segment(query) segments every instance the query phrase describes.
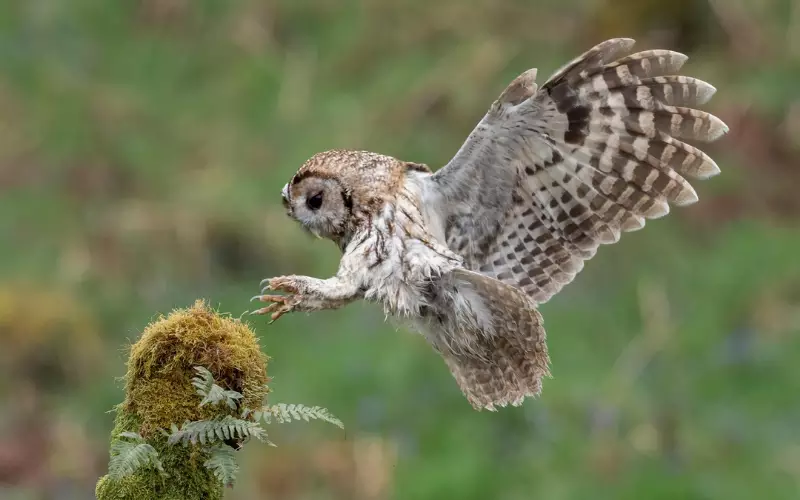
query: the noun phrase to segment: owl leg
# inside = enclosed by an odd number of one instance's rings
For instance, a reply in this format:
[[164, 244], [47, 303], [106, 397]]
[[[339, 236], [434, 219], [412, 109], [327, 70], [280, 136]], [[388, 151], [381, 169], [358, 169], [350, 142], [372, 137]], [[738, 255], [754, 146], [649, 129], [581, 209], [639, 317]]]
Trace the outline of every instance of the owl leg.
[[[273, 322], [284, 314], [295, 311], [308, 312], [319, 310], [339, 308], [358, 298], [360, 294], [358, 287], [336, 277], [323, 280], [304, 276], [284, 276], [263, 280], [262, 295], [258, 295], [250, 299], [271, 303], [265, 307], [252, 312], [257, 315], [270, 314]], [[263, 294], [268, 290], [285, 292], [285, 295]]]

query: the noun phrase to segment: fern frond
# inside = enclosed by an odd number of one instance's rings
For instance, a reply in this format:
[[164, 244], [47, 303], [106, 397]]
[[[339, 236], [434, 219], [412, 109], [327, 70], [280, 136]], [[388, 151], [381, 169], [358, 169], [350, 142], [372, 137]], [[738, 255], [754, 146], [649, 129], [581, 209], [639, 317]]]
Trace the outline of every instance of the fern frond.
[[263, 407], [259, 410], [253, 412], [254, 416], [257, 421], [263, 419], [266, 424], [270, 424], [273, 418], [279, 423], [303, 420], [308, 422], [311, 419], [321, 420], [335, 425], [343, 429], [343, 423], [326, 409], [318, 406], [311, 407], [300, 404], [281, 404], [283, 403]]
[[239, 468], [235, 455], [235, 451], [231, 446], [220, 443], [206, 450], [211, 454], [209, 459], [204, 462], [204, 466], [211, 470], [217, 479], [227, 487], [233, 487]]
[[215, 382], [214, 378], [210, 371], [204, 367], [200, 366], [195, 366], [194, 369], [199, 374], [192, 378], [192, 384], [197, 390], [197, 394], [204, 398], [207, 396]]
[[224, 402], [233, 410], [237, 410], [237, 401], [242, 399], [243, 395], [236, 391], [226, 390], [216, 384], [213, 384], [208, 394], [203, 399], [200, 404], [201, 407], [209, 403], [216, 404]]
[[232, 439], [244, 439], [255, 438], [263, 442], [269, 443], [266, 432], [258, 422], [252, 422], [227, 415], [216, 419], [189, 422], [185, 422], [181, 428], [173, 425], [171, 434], [167, 440], [170, 445], [181, 443], [185, 445], [199, 443], [205, 445]]
[[[132, 474], [142, 467], [150, 465], [156, 468], [162, 476], [166, 476], [162, 463], [155, 448], [146, 442], [138, 433], [128, 432], [122, 432], [119, 437], [111, 443], [109, 467], [109, 476], [114, 479], [118, 479]], [[130, 439], [130, 441], [121, 439], [120, 438]]]
[[192, 384], [197, 390], [197, 394], [203, 398], [200, 404], [200, 407], [210, 403], [213, 404], [224, 402], [234, 411], [237, 407], [237, 401], [243, 398], [242, 394], [236, 391], [226, 390], [216, 384], [213, 376], [209, 370], [201, 366], [195, 366], [194, 368], [199, 374], [192, 379]]

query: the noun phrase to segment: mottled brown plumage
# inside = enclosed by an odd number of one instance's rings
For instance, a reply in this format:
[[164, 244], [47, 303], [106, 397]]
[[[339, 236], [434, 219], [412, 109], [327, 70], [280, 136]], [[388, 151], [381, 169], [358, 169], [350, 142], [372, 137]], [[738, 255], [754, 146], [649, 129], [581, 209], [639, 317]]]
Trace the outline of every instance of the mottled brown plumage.
[[521, 403], [525, 397], [539, 394], [549, 363], [542, 319], [536, 308], [572, 280], [601, 244], [615, 243], [623, 232], [641, 229], [647, 220], [668, 214], [670, 204], [685, 205], [697, 201], [697, 194], [685, 178], [705, 178], [720, 172], [712, 158], [684, 141], [713, 141], [728, 130], [715, 116], [693, 108], [709, 100], [716, 89], [703, 81], [675, 74], [687, 59], [684, 55], [660, 49], [629, 54], [634, 42], [628, 39], [613, 39], [596, 46], [560, 69], [538, 89], [535, 82], [536, 70], [528, 70], [510, 83], [450, 162], [434, 174], [423, 165], [368, 152], [335, 150], [317, 154], [302, 166], [282, 192], [287, 211], [312, 233], [336, 241], [343, 253], [338, 275], [324, 280], [295, 275], [265, 280], [267, 289], [283, 291], [289, 295], [261, 295], [256, 298], [272, 304], [256, 312], [277, 317], [289, 311], [308, 311], [339, 307], [361, 298], [381, 303], [389, 314], [411, 321], [442, 356], [470, 403], [478, 409]]

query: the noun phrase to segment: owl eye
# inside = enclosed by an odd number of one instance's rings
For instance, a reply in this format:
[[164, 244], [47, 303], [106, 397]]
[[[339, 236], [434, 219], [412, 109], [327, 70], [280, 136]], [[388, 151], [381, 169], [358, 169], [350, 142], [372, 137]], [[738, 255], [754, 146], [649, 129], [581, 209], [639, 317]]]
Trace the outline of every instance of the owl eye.
[[307, 199], [306, 205], [312, 210], [316, 211], [322, 206], [323, 196], [323, 192], [321, 191]]

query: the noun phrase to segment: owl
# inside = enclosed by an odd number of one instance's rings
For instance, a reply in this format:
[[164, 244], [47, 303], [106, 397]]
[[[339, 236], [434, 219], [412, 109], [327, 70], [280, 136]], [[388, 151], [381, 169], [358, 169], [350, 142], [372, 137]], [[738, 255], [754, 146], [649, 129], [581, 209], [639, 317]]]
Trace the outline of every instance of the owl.
[[621, 38], [604, 41], [559, 69], [539, 89], [534, 68], [510, 82], [447, 165], [434, 172], [423, 164], [365, 151], [333, 150], [313, 155], [281, 190], [286, 212], [313, 235], [334, 241], [343, 254], [336, 275], [326, 279], [292, 275], [266, 279], [256, 300], [269, 303], [254, 314], [270, 314], [273, 321], [288, 312], [334, 309], [360, 299], [380, 303], [388, 314], [417, 329], [441, 356], [470, 404], [477, 410], [516, 405], [540, 393], [550, 365], [543, 320], [537, 308], [575, 278], [600, 245], [617, 242], [623, 232], [641, 229], [647, 220], [665, 216], [671, 207], [692, 204], [699, 198], [687, 178], [704, 179], [720, 172], [711, 157], [685, 141], [714, 141], [729, 130], [719, 118], [694, 108], [707, 102], [717, 89], [698, 79], [676, 75], [688, 57], [669, 50], [632, 51], [634, 40]]

